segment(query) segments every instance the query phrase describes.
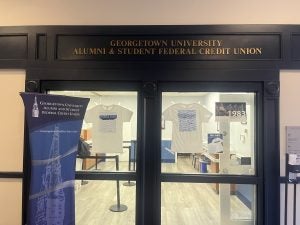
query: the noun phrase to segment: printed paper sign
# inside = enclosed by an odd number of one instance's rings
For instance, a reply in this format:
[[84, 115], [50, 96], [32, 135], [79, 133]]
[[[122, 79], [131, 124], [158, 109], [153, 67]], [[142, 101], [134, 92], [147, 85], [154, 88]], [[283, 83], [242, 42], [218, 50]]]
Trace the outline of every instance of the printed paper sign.
[[215, 120], [218, 122], [226, 121], [229, 122], [247, 122], [246, 105], [246, 103], [244, 102], [216, 102], [215, 109]]
[[223, 152], [223, 135], [218, 133], [209, 133], [208, 136], [208, 152], [211, 153], [218, 153]]
[[300, 154], [300, 126], [287, 126], [286, 129], [286, 134], [287, 152], [289, 154]]

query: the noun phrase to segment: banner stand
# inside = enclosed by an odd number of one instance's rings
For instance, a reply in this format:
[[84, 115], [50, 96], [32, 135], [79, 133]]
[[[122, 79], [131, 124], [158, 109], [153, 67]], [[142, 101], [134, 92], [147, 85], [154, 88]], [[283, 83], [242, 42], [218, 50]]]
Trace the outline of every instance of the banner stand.
[[27, 207], [27, 213], [26, 224], [31, 225], [51, 224], [62, 225], [70, 225], [75, 224], [75, 197], [74, 193], [75, 175], [75, 164], [79, 138], [85, 113], [89, 99], [58, 95], [52, 95], [37, 93], [28, 93], [22, 92], [20, 94], [24, 102], [30, 149], [31, 174]]
[[[120, 185], [119, 180], [116, 181], [117, 189], [117, 204], [110, 207], [110, 211], [115, 212], [122, 212], [127, 210], [129, 208], [126, 205], [120, 204]], [[119, 171], [119, 157], [120, 156], [116, 155], [116, 171]]]
[[119, 180], [115, 181], [117, 182], [117, 203], [116, 205], [112, 205], [110, 208], [110, 211], [115, 212], [122, 212], [127, 210], [129, 208], [126, 205], [120, 204], [120, 187]]

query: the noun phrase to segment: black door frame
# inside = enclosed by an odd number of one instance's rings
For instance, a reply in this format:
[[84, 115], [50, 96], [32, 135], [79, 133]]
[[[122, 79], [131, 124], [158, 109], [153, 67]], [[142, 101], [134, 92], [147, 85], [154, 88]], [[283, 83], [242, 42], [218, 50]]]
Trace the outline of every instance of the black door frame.
[[[138, 108], [140, 116], [138, 120], [140, 133], [137, 138], [139, 143], [137, 159], [138, 161], [136, 174], [132, 173], [101, 173], [97, 174], [81, 172], [76, 172], [76, 179], [109, 180], [119, 179], [124, 180], [136, 180], [137, 184], [136, 195], [136, 225], [160, 225], [160, 182], [175, 182], [212, 183], [217, 182], [224, 183], [258, 184], [257, 195], [257, 224], [279, 224], [279, 153], [278, 101], [279, 71], [269, 70], [190, 70], [183, 69], [179, 70], [163, 70], [157, 69], [149, 71], [114, 71], [94, 71], [94, 78], [79, 81], [65, 80], [38, 80], [39, 91], [54, 90], [130, 90], [139, 91]], [[161, 90], [193, 91], [253, 91], [257, 92], [258, 115], [257, 126], [257, 138], [261, 140], [258, 149], [262, 149], [257, 156], [257, 175], [246, 177], [233, 175], [229, 176], [212, 175], [212, 176], [187, 174], [182, 176], [177, 174], [160, 174], [160, 141], [161, 99], [159, 94]], [[72, 71], [63, 70], [58, 72], [66, 74], [70, 75]], [[150, 72], [153, 80], [142, 79], [149, 77]], [[272, 161], [267, 160], [272, 154]], [[140, 79], [136, 79], [139, 72]], [[150, 132], [155, 129], [159, 132]], [[101, 77], [96, 78], [99, 73]], [[110, 81], [106, 81], [109, 76]]]
[[[251, 184], [256, 186], [256, 204], [257, 204], [255, 213], [257, 224], [264, 224], [261, 212], [264, 210], [263, 205], [263, 200], [262, 196], [264, 196], [263, 190], [264, 190], [263, 184], [264, 174], [262, 171], [263, 163], [263, 139], [260, 134], [260, 130], [264, 129], [263, 118], [263, 86], [261, 82], [240, 82], [181, 82], [180, 84], [169, 82], [164, 82], [159, 85], [159, 92], [221, 92], [250, 92], [255, 93], [255, 108], [256, 106], [255, 115], [255, 163], [256, 173], [252, 176], [244, 175], [204, 174], [187, 174], [161, 173], [160, 178], [160, 182], [173, 182], [196, 183], [219, 183], [242, 184]], [[160, 95], [160, 112], [162, 112], [162, 99]]]
[[[124, 82], [114, 81], [112, 82], [104, 81], [45, 81], [40, 81], [40, 92], [45, 93], [52, 91], [72, 90], [85, 91], [136, 91], [138, 95], [137, 96], [137, 113], [137, 131], [142, 129], [141, 125], [143, 120], [143, 108], [139, 106], [143, 105], [141, 93], [141, 82]], [[136, 172], [130, 172], [132, 171], [124, 172], [103, 172], [99, 171], [98, 173], [87, 171], [75, 171], [75, 179], [80, 180], [120, 180], [127, 181], [129, 180], [136, 181], [136, 196], [142, 196], [143, 185], [142, 174], [141, 176], [142, 170], [140, 165], [141, 163], [137, 163]], [[142, 150], [140, 146], [142, 145], [142, 133], [137, 132], [136, 158], [138, 162], [142, 161], [144, 159]], [[136, 198], [136, 224], [142, 220], [143, 205], [141, 198]]]

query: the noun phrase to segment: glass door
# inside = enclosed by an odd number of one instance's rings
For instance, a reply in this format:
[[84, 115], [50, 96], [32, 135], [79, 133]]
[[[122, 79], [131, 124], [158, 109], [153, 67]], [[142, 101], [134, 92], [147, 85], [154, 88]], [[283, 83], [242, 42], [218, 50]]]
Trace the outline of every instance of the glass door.
[[260, 115], [260, 85], [250, 84], [245, 85], [202, 83], [190, 85], [182, 83], [179, 85], [167, 83], [169, 84], [161, 84], [161, 200], [161, 225], [238, 225], [257, 225], [257, 212], [260, 208], [260, 197], [261, 188], [259, 168], [260, 168], [259, 155], [260, 141], [258, 123]]
[[134, 83], [129, 84], [125, 83], [120, 84], [116, 83], [90, 82], [47, 82], [44, 86], [45, 91], [50, 94], [57, 95], [62, 95], [86, 98], [90, 99], [84, 119], [78, 149], [76, 163], [75, 200], [76, 225], [105, 224], [115, 225], [119, 224], [136, 225], [136, 168], [138, 165], [137, 159], [139, 142], [138, 125], [139, 115], [138, 111], [139, 93], [139, 85]]
[[82, 139], [76, 162], [76, 225], [100, 224], [187, 225], [249, 225], [262, 224], [263, 199], [262, 144], [262, 88], [260, 83], [180, 82], [153, 83], [93, 82], [46, 82], [43, 89], [49, 93], [89, 98], [90, 102], [85, 117], [81, 135]]

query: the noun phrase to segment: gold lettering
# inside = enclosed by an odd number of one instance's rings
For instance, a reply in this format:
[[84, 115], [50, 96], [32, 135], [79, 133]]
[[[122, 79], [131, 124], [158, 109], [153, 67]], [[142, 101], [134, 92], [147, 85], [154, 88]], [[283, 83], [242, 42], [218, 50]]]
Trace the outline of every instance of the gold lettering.
[[210, 40], [205, 40], [207, 39], [199, 40], [186, 40], [182, 39], [184, 40], [171, 40], [170, 43], [171, 47], [219, 47], [223, 45], [222, 40], [214, 40], [216, 39]]
[[218, 47], [222, 46], [222, 40], [216, 40], [217, 44]]
[[256, 48], [257, 54], [262, 55], [262, 48]]
[[154, 55], [155, 53], [155, 48], [118, 48], [117, 50], [117, 54], [120, 55]]
[[158, 50], [158, 54], [161, 55], [195, 55], [197, 54], [195, 49], [193, 48], [159, 48]]
[[234, 48], [233, 51], [235, 55], [261, 55], [262, 53], [262, 48]]
[[199, 54], [202, 55], [229, 55], [231, 51], [230, 52], [230, 48], [200, 48], [199, 50]]
[[73, 48], [72, 54], [76, 56], [85, 56], [110, 55], [132, 55], [136, 56], [157, 55], [179, 56], [202, 55], [237, 55], [242, 56], [263, 55], [263, 48], [257, 47], [221, 47], [224, 45], [223, 40], [219, 39], [189, 39], [177, 39], [171, 40], [149, 39], [145, 40], [141, 39], [134, 39], [126, 40], [112, 40], [109, 42], [110, 46], [102, 47], [79, 47]]
[[78, 49], [76, 48], [74, 48], [73, 53], [73, 55], [78, 55]]
[[110, 42], [110, 46], [113, 47], [163, 47], [168, 45], [168, 41], [166, 40], [111, 40]]
[[110, 42], [110, 46], [116, 46], [116, 40], [111, 40]]
[[102, 55], [106, 54], [106, 49], [104, 48], [74, 48], [73, 53], [73, 55]]

